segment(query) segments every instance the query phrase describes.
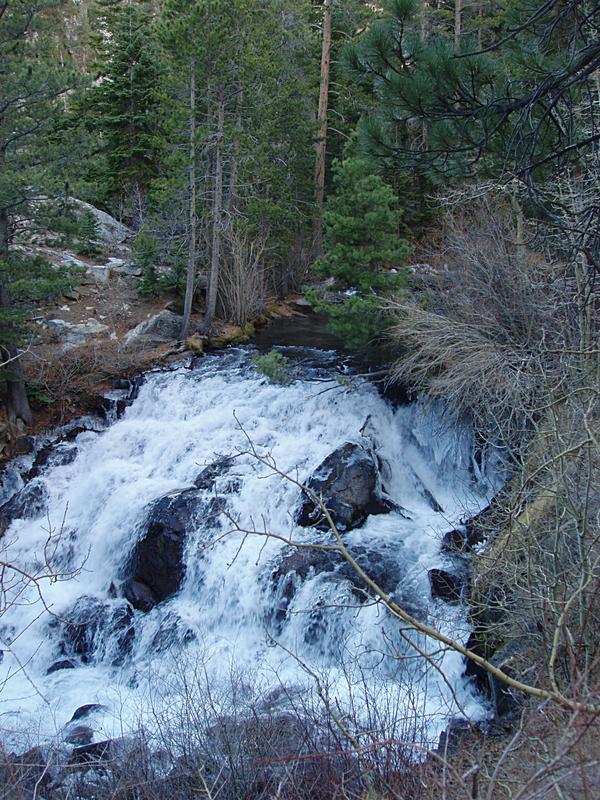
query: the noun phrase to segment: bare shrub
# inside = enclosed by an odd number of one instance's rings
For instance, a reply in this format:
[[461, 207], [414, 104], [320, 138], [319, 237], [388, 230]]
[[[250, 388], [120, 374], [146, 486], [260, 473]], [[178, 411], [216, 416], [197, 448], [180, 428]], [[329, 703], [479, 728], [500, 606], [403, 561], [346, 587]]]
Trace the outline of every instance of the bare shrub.
[[400, 354], [393, 367], [393, 378], [448, 402], [457, 412], [472, 415], [479, 430], [502, 432], [512, 445], [519, 440], [528, 423], [527, 416], [541, 400], [549, 370], [556, 372], [558, 360], [554, 352], [564, 341], [561, 270], [527, 249], [519, 240], [509, 208], [498, 208], [498, 201], [485, 196], [467, 207], [447, 211], [443, 236], [445, 268], [435, 271], [432, 288], [424, 295], [397, 303], [392, 308], [397, 321], [390, 335]]
[[224, 229], [224, 251], [226, 255], [220, 274], [220, 302], [225, 319], [241, 326], [260, 315], [264, 309], [266, 300], [266, 269], [264, 263], [264, 257], [268, 235], [264, 230], [256, 236], [250, 236], [238, 223], [230, 223]]
[[[504, 659], [509, 670], [528, 677], [528, 681], [574, 697], [585, 695], [592, 706], [598, 700], [596, 678], [600, 656], [600, 637], [597, 633], [600, 608], [600, 450], [599, 446], [598, 323], [594, 311], [600, 300], [589, 257], [590, 236], [563, 236], [563, 260], [557, 250], [553, 229], [544, 243], [545, 257], [527, 248], [524, 222], [503, 196], [484, 194], [465, 207], [455, 197], [446, 214], [443, 239], [446, 267], [435, 274], [432, 287], [417, 300], [396, 304], [397, 323], [392, 336], [401, 353], [394, 367], [394, 377], [431, 396], [447, 401], [457, 414], [470, 418], [480, 436], [506, 450], [512, 461], [512, 477], [492, 512], [474, 524], [488, 544], [473, 558], [472, 603], [479, 644], [487, 658]], [[532, 226], [539, 245], [541, 228]]]

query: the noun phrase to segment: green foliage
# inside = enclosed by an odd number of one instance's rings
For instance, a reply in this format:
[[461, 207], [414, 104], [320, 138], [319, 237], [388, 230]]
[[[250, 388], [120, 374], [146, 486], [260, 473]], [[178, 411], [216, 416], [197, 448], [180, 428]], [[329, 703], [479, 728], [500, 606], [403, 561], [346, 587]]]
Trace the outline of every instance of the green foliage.
[[92, 211], [86, 209], [80, 217], [77, 224], [75, 233], [77, 252], [82, 255], [96, 255], [102, 253], [98, 243], [99, 229], [98, 221]]
[[315, 269], [320, 278], [334, 278], [334, 288], [347, 294], [339, 304], [321, 300], [312, 293], [311, 297], [318, 311], [325, 312], [330, 317], [332, 330], [351, 347], [364, 347], [375, 340], [385, 328], [384, 314], [381, 310], [381, 299], [406, 284], [403, 264], [409, 249], [407, 242], [398, 236], [399, 211], [393, 190], [373, 170], [366, 158], [354, 154], [354, 142], [347, 147], [348, 157], [334, 164], [334, 192], [327, 200], [324, 212], [325, 236], [325, 255], [316, 261]]
[[[40, 203], [40, 198], [56, 196], [64, 191], [64, 182], [57, 181], [57, 176], [73, 151], [74, 142], [65, 142], [60, 133], [64, 107], [63, 99], [76, 83], [76, 78], [68, 63], [57, 51], [57, 39], [66, 3], [55, 0], [23, 0], [17, 3], [4, 4], [0, 16], [0, 80], [2, 103], [0, 118], [0, 347], [14, 350], [23, 333], [22, 327], [31, 304], [58, 294], [73, 278], [66, 270], [58, 272], [41, 259], [29, 258], [13, 251], [12, 240], [18, 217], [28, 219], [31, 230], [35, 228], [35, 220], [47, 213], [47, 203]], [[18, 367], [13, 367], [12, 374], [18, 372]]]
[[254, 366], [258, 372], [268, 378], [271, 383], [285, 386], [289, 385], [294, 381], [290, 371], [290, 361], [278, 351], [274, 349], [267, 354], [261, 355], [256, 353], [252, 360]]
[[0, 258], [0, 284], [5, 294], [11, 298], [11, 304], [0, 308], [0, 346], [13, 346], [19, 343], [23, 336], [23, 326], [32, 307], [39, 302], [47, 302], [60, 296], [65, 289], [72, 286], [76, 280], [77, 272], [75, 268], [55, 268], [42, 258], [29, 258], [17, 253], [11, 253], [7, 258]]
[[[360, 126], [361, 148], [381, 166], [404, 180], [417, 174], [423, 187], [442, 188], [473, 178], [505, 178], [508, 171], [531, 186], [555, 174], [560, 158], [572, 163], [585, 151], [586, 130], [577, 130], [583, 117], [575, 109], [593, 90], [590, 77], [600, 64], [597, 34], [588, 22], [585, 0], [576, 0], [563, 10], [558, 0], [543, 7], [535, 0], [502, 4], [493, 4], [485, 16], [472, 18], [465, 3], [463, 31], [457, 56], [451, 24], [452, 4], [437, 4], [435, 12], [429, 11], [429, 35], [424, 35], [420, 8], [413, 2], [389, 2], [384, 13], [358, 44], [347, 49], [345, 61], [351, 75], [362, 81], [370, 79], [377, 101], [375, 110]], [[500, 40], [503, 45], [485, 47], [482, 42]]]
[[309, 24], [310, 12], [291, 0], [211, 0], [164, 0], [158, 27], [164, 69], [161, 98], [165, 147], [161, 157], [158, 177], [152, 182], [147, 219], [161, 251], [161, 264], [172, 265], [173, 278], [182, 278], [181, 264], [189, 242], [190, 113], [189, 108], [192, 73], [195, 78], [195, 129], [193, 159], [197, 177], [198, 271], [206, 270], [214, 216], [214, 180], [218, 109], [221, 100], [224, 114], [221, 148], [224, 193], [221, 211], [243, 219], [249, 238], [268, 238], [268, 268], [286, 267], [294, 241], [311, 218], [314, 125], [310, 113], [318, 72], [318, 61], [311, 60], [315, 38]]
[[98, 56], [96, 67], [98, 81], [80, 98], [79, 109], [85, 118], [88, 129], [98, 135], [100, 145], [88, 168], [88, 180], [96, 186], [95, 202], [107, 205], [113, 213], [122, 216], [131, 224], [137, 224], [149, 185], [157, 177], [161, 150], [161, 62], [151, 13], [145, 2], [137, 3], [108, 0], [99, 0], [96, 23], [98, 30], [96, 37]]
[[42, 410], [46, 407], [51, 405], [54, 403], [54, 399], [48, 392], [48, 388], [43, 383], [36, 381], [28, 381], [26, 387], [27, 394], [31, 407], [35, 410]]

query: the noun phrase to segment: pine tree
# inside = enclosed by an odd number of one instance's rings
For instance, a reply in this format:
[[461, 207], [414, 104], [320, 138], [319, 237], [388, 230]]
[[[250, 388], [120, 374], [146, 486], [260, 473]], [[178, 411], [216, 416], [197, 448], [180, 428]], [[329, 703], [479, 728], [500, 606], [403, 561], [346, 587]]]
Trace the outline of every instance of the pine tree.
[[82, 104], [88, 127], [100, 135], [100, 149], [91, 171], [99, 200], [136, 227], [141, 225], [149, 185], [157, 176], [161, 149], [160, 132], [160, 116], [161, 62], [158, 48], [154, 38], [153, 16], [146, 2], [136, 3], [125, 0], [98, 0], [99, 10], [97, 17], [98, 37], [97, 82], [85, 93]]
[[286, 251], [281, 243], [298, 220], [307, 217], [307, 197], [299, 198], [310, 147], [311, 122], [303, 104], [306, 96], [301, 66], [303, 55], [293, 51], [304, 32], [302, 17], [290, 0], [263, 0], [259, 2], [212, 0], [164, 0], [161, 33], [168, 70], [169, 120], [169, 153], [163, 164], [164, 176], [154, 185], [154, 194], [164, 206], [176, 207], [181, 222], [176, 233], [179, 252], [187, 248], [183, 335], [187, 333], [192, 300], [198, 273], [203, 267], [208, 277], [204, 330], [209, 331], [219, 304], [222, 270], [229, 257], [228, 242], [236, 228], [243, 228], [242, 237], [282, 236], [278, 243], [268, 249]]
[[373, 169], [372, 165], [363, 157], [356, 154], [354, 141], [347, 146], [347, 158], [334, 163], [334, 192], [327, 200], [324, 213], [325, 231], [325, 255], [315, 263], [316, 273], [323, 278], [334, 277], [335, 288], [347, 295], [340, 304], [317, 300], [317, 310], [326, 312], [330, 318], [332, 330], [350, 347], [364, 347], [374, 341], [385, 327], [381, 299], [406, 283], [403, 264], [409, 249], [407, 242], [398, 237], [398, 222], [400, 214], [394, 192]]
[[[592, 20], [585, 0], [577, 0], [565, 6], [560, 0], [552, 0], [541, 8], [536, 0], [506, 2], [496, 17], [488, 19], [496, 34], [496, 41], [479, 50], [484, 24], [480, 21], [461, 32], [459, 50], [451, 28], [444, 34], [438, 27], [429, 38], [420, 36], [417, 0], [396, 0], [388, 5], [388, 13], [374, 25], [359, 45], [348, 52], [347, 65], [359, 79], [370, 78], [377, 97], [377, 111], [362, 125], [362, 143], [370, 154], [389, 168], [406, 171], [421, 167], [445, 183], [475, 176], [506, 178], [510, 173], [532, 189], [536, 182], [555, 171], [563, 158], [573, 165], [590, 144], [589, 137], [579, 134], [577, 106], [587, 96], [588, 113], [593, 115], [592, 80], [600, 65], [600, 48], [597, 23]], [[427, 142], [420, 142], [407, 133], [419, 123], [427, 124]], [[495, 10], [493, 5], [486, 4], [486, 12]]]
[[33, 218], [39, 209], [39, 201], [50, 192], [55, 184], [54, 166], [62, 154], [57, 137], [57, 119], [61, 111], [61, 102], [69, 87], [73, 85], [73, 76], [68, 66], [55, 57], [52, 23], [53, 15], [66, 5], [59, 0], [20, 0], [20, 2], [3, 4], [0, 15], [0, 349], [5, 367], [2, 374], [7, 386], [6, 402], [9, 421], [14, 424], [19, 420], [27, 424], [31, 419], [19, 356], [20, 331], [18, 324], [23, 320], [27, 302], [48, 294], [64, 280], [43, 263], [24, 259], [13, 250], [12, 243], [17, 222]]

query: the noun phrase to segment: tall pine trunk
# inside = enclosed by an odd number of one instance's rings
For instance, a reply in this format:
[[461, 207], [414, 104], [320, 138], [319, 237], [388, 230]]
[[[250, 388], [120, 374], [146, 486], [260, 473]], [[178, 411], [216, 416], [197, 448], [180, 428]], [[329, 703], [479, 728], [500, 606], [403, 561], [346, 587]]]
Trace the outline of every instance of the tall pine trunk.
[[330, 75], [332, 30], [332, 0], [324, 0], [321, 72], [318, 114], [319, 129], [316, 144], [316, 156], [314, 181], [315, 187], [315, 209], [313, 229], [314, 253], [318, 256], [323, 253], [323, 212], [325, 185], [326, 159], [326, 151], [328, 124], [329, 89]]
[[196, 65], [193, 55], [190, 59], [189, 121], [189, 160], [188, 169], [189, 191], [189, 236], [188, 257], [183, 322], [180, 337], [182, 341], [187, 338], [189, 331], [193, 300], [195, 288], [197, 228], [196, 203], [196, 144], [195, 140], [196, 132]]
[[225, 113], [225, 94], [223, 85], [219, 85], [216, 140], [214, 158], [215, 172], [212, 217], [212, 230], [209, 281], [203, 329], [204, 333], [209, 333], [212, 326], [216, 308], [218, 293], [221, 252], [223, 209], [223, 156]]

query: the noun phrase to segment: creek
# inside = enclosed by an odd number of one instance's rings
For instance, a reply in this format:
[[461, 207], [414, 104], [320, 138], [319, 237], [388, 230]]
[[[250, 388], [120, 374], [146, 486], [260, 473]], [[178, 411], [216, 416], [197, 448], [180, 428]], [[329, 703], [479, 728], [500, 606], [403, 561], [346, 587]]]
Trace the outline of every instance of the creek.
[[[60, 738], [77, 708], [98, 703], [92, 726], [95, 741], [113, 737], [166, 716], [195, 680], [209, 690], [214, 713], [227, 713], [234, 694], [251, 698], [255, 708], [315, 694], [315, 675], [321, 691], [356, 731], [377, 725], [388, 736], [434, 744], [451, 717], [485, 718], [490, 710], [466, 675], [463, 657], [405, 629], [366, 591], [343, 563], [282, 541], [319, 544], [330, 541], [328, 533], [297, 525], [301, 491], [251, 452], [270, 458], [278, 470], [304, 483], [331, 453], [347, 442], [361, 442], [375, 456], [384, 497], [395, 505], [392, 511], [368, 516], [362, 525], [343, 534], [346, 545], [402, 606], [464, 645], [470, 634], [466, 604], [432, 595], [431, 569], [459, 574], [463, 567], [441, 547], [444, 535], [487, 506], [499, 486], [498, 463], [477, 451], [468, 425], [448, 424], [442, 409], [419, 404], [391, 405], [369, 381], [347, 382], [352, 368], [333, 350], [316, 350], [302, 342], [280, 348], [292, 363], [293, 384], [273, 386], [252, 364], [252, 345], [147, 374], [134, 400], [105, 423], [90, 419], [38, 444], [38, 466], [26, 484], [23, 478], [36, 456], [23, 457], [4, 472], [4, 501], [26, 492], [20, 515], [14, 512], [2, 540], [3, 561], [43, 576], [47, 561], [61, 578], [41, 577], [36, 586], [11, 578], [1, 619], [0, 722], [5, 739]], [[157, 502], [193, 486], [201, 472], [205, 477], [194, 491], [194, 509], [181, 524], [180, 580], [161, 601], [131, 607], [126, 589], [137, 542], [145, 535]]]

